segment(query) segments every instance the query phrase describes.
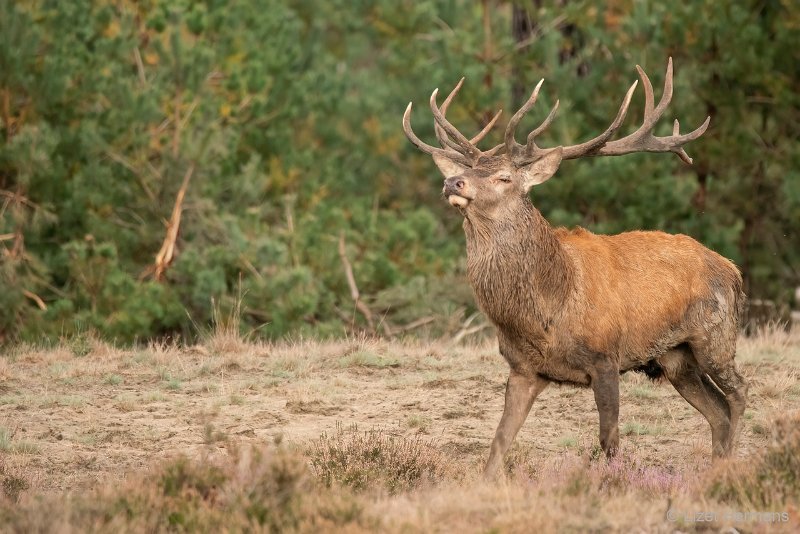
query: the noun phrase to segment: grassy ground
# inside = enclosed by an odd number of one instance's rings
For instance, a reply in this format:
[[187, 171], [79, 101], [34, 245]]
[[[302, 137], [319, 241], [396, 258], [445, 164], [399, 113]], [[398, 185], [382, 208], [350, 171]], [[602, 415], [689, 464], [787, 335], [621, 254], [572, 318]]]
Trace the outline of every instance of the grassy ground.
[[[506, 479], [496, 483], [480, 482], [479, 473], [502, 410], [506, 366], [492, 341], [472, 346], [359, 339], [321, 343], [309, 341], [271, 345], [246, 343], [222, 332], [196, 347], [155, 346], [123, 351], [83, 337], [51, 350], [25, 346], [6, 351], [0, 358], [0, 531], [120, 531], [252, 529], [260, 530], [517, 531], [685, 531], [733, 527], [747, 531], [791, 531], [800, 527], [798, 465], [792, 463], [800, 453], [800, 438], [795, 430], [800, 422], [800, 334], [771, 331], [740, 341], [737, 360], [752, 389], [734, 460], [710, 467], [710, 432], [704, 419], [667, 384], [654, 384], [637, 374], [623, 375], [621, 389], [621, 458], [609, 464], [597, 456], [597, 416], [590, 390], [551, 386], [538, 399], [509, 456]], [[754, 516], [755, 512], [776, 512], [778, 516]]]

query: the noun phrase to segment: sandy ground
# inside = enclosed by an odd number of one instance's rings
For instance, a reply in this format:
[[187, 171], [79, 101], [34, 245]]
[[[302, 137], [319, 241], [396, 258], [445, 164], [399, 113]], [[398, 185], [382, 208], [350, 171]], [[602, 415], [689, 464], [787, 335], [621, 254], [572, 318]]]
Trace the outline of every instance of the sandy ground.
[[[76, 490], [119, 479], [152, 466], [160, 459], [181, 453], [192, 455], [233, 442], [282, 441], [304, 446], [324, 433], [336, 432], [337, 425], [365, 430], [378, 429], [401, 435], [423, 433], [468, 469], [480, 469], [501, 413], [507, 368], [491, 339], [476, 346], [449, 347], [440, 343], [408, 343], [362, 340], [256, 345], [216, 339], [196, 348], [156, 347], [122, 351], [95, 342], [86, 350], [69, 346], [45, 351], [23, 346], [0, 356], [0, 454], [7, 467], [24, 474], [36, 491]], [[710, 431], [704, 419], [667, 384], [653, 384], [641, 375], [627, 374], [621, 379], [621, 447], [656, 465], [679, 468], [705, 462], [710, 454]], [[775, 332], [740, 342], [739, 365], [752, 387], [736, 455], [746, 457], [761, 448], [768, 438], [767, 426], [775, 415], [800, 408], [800, 337]], [[571, 449], [590, 449], [597, 444], [597, 416], [591, 391], [552, 385], [541, 394], [517, 439], [512, 454], [556, 459]]]

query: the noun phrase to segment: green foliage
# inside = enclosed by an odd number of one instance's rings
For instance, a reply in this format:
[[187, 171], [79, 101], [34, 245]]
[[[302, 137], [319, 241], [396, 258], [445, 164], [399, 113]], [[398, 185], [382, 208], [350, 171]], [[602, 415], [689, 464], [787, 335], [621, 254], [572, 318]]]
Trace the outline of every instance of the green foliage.
[[[415, 101], [414, 128], [424, 138], [433, 139], [432, 121], [423, 104], [433, 87], [449, 87], [463, 74], [469, 80], [448, 115], [464, 131], [477, 131], [492, 109], [511, 109], [512, 86], [530, 89], [541, 76], [547, 79], [540, 103], [521, 128], [535, 124], [558, 97], [562, 111], [543, 143], [579, 143], [605, 128], [639, 62], [659, 87], [667, 55], [676, 59], [675, 97], [662, 128], [679, 116], [686, 132], [712, 114], [711, 129], [688, 149], [696, 164], [690, 168], [671, 157], [646, 155], [566, 163], [557, 178], [534, 191], [534, 202], [555, 225], [582, 225], [600, 233], [642, 228], [688, 233], [741, 264], [752, 295], [785, 300], [799, 280], [797, 235], [800, 230], [800, 154], [798, 143], [800, 10], [785, 2], [613, 2], [603, 7], [587, 1], [523, 3], [540, 33], [528, 43], [515, 43], [510, 31], [512, 2], [473, 3], [465, 0], [285, 2], [152, 0], [141, 2], [63, 2], [40, 0], [0, 3], [0, 284], [0, 339], [37, 341], [92, 332], [120, 341], [195, 334], [213, 324], [213, 298], [226, 314], [242, 300], [242, 330], [264, 337], [334, 335], [367, 325], [363, 314], [356, 314], [337, 245], [342, 233], [361, 297], [380, 323], [394, 327], [431, 316], [430, 333], [445, 331], [448, 317], [472, 314], [474, 305], [465, 280], [459, 218], [438, 199], [439, 180], [432, 162], [406, 142], [398, 122], [407, 101]], [[173, 261], [160, 281], [153, 270], [182, 181], [189, 176]], [[641, 93], [630, 111], [627, 129], [641, 116]]]

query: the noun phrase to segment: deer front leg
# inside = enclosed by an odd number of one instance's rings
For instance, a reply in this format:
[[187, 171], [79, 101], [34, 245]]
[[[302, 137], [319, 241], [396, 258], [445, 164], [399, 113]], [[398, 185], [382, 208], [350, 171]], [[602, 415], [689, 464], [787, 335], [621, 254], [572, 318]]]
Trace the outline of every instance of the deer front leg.
[[594, 369], [591, 384], [599, 414], [600, 438], [601, 447], [608, 458], [612, 457], [617, 453], [619, 446], [619, 432], [618, 428], [619, 408], [619, 372], [616, 366], [609, 362], [603, 362]]
[[507, 382], [504, 411], [491, 446], [489, 457], [484, 472], [484, 478], [491, 479], [495, 477], [501, 468], [505, 454], [528, 415], [535, 399], [538, 395], [547, 385], [548, 381], [536, 375], [526, 376], [512, 371]]

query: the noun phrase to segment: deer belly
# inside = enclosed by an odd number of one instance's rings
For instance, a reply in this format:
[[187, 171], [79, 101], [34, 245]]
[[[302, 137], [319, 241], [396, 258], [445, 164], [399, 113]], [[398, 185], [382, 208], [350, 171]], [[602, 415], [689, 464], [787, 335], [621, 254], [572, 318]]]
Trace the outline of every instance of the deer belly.
[[536, 372], [540, 377], [559, 384], [566, 384], [585, 387], [591, 385], [591, 379], [588, 370], [592, 365], [591, 358], [587, 358], [578, 353], [553, 350], [556, 347], [552, 347], [537, 364]]
[[538, 372], [538, 376], [551, 382], [561, 385], [563, 384], [581, 387], [586, 387], [590, 386], [591, 382], [590, 376], [585, 371], [575, 370], [567, 370], [559, 368], [560, 369], [548, 369]]

